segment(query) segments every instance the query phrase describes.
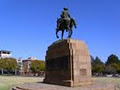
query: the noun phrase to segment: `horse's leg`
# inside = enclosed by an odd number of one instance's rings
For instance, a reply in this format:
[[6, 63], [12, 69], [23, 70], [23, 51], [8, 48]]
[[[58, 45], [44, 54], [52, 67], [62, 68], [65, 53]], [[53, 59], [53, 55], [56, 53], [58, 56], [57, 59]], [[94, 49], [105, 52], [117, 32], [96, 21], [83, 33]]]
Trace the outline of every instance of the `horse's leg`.
[[62, 30], [62, 34], [61, 39], [63, 39], [64, 31], [65, 30]]
[[59, 38], [58, 33], [59, 30], [56, 30], [56, 37]]
[[68, 38], [71, 38], [73, 32], [72, 29], [70, 29], [68, 34]]
[[68, 37], [67, 38], [71, 37], [70, 36], [70, 30], [66, 30], [68, 31]]
[[70, 34], [70, 38], [71, 38], [73, 31], [74, 30], [70, 29], [71, 33]]

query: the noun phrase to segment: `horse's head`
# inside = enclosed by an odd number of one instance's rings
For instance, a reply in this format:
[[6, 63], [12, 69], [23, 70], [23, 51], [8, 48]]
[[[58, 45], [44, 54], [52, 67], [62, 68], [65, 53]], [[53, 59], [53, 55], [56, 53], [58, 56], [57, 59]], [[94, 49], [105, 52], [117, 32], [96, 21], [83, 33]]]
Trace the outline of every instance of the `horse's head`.
[[75, 28], [77, 28], [76, 22], [74, 18], [71, 18], [71, 27], [74, 25]]

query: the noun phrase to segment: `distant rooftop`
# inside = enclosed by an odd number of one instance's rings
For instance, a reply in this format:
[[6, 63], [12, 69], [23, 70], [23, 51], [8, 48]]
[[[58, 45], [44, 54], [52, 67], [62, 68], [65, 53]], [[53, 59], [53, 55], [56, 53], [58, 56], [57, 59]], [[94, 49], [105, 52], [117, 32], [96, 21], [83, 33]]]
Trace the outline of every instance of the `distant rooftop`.
[[12, 51], [4, 50], [0, 50], [0, 52], [10, 52]]
[[36, 60], [38, 58], [34, 57], [29, 57], [28, 60]]
[[0, 58], [4, 58], [11, 57], [11, 51], [5, 50], [0, 50]]
[[28, 57], [28, 59], [24, 60], [23, 61], [23, 62], [28, 61], [33, 61], [38, 59], [34, 57]]

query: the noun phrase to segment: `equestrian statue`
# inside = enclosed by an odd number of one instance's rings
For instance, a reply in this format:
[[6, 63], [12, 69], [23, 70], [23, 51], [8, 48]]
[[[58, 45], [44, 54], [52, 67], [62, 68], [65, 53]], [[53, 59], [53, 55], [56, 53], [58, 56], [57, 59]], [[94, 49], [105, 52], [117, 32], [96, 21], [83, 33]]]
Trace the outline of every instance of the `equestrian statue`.
[[74, 25], [75, 28], [77, 28], [76, 24], [75, 19], [71, 18], [69, 12], [68, 13], [68, 8], [64, 8], [64, 10], [63, 10], [61, 15], [59, 16], [62, 16], [58, 19], [57, 20], [57, 24], [56, 33], [56, 37], [59, 38], [58, 33], [60, 31], [62, 31], [61, 39], [63, 39], [64, 31], [66, 30], [68, 33], [68, 38], [71, 38], [73, 31], [72, 29]]

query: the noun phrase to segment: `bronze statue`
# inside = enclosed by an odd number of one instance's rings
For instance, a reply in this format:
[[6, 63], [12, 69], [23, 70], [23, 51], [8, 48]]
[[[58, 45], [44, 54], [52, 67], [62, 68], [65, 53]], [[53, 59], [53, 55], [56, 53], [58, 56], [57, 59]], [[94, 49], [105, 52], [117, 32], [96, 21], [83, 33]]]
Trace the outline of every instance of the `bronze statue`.
[[63, 39], [64, 30], [66, 30], [68, 33], [68, 38], [71, 38], [73, 31], [72, 29], [74, 24], [75, 29], [76, 27], [77, 29], [76, 24], [76, 23], [74, 19], [70, 17], [70, 15], [68, 11], [68, 8], [64, 8], [64, 12], [63, 10], [61, 16], [60, 14], [61, 18], [57, 19], [57, 23], [56, 34], [57, 38], [59, 38], [58, 33], [58, 31], [62, 31], [62, 34], [61, 39]]

